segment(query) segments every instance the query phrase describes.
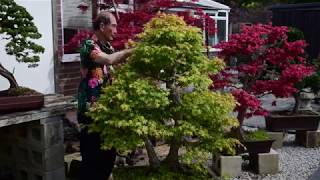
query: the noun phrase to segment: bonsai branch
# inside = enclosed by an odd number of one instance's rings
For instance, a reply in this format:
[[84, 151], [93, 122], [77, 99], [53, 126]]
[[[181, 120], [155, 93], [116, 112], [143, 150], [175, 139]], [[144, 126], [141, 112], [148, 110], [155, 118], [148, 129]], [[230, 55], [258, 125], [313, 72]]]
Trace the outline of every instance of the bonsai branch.
[[293, 95], [293, 96], [295, 100], [294, 108], [293, 109], [292, 114], [294, 114], [298, 113], [300, 105], [300, 92], [296, 93]]

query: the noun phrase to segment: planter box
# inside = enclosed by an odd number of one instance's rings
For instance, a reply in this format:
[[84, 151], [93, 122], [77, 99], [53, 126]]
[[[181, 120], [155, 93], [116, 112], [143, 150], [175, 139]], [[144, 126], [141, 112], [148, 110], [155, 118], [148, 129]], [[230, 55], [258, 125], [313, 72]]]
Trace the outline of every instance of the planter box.
[[31, 110], [38, 109], [44, 106], [44, 96], [39, 94], [39, 95], [18, 96], [12, 96], [4, 97], [0, 97], [0, 114], [10, 113], [14, 112]]
[[319, 121], [320, 121], [320, 117], [319, 113], [312, 111], [303, 111], [307, 113], [306, 114], [288, 115], [284, 115], [280, 114], [286, 112], [274, 112], [270, 113], [270, 115], [265, 118], [266, 124], [266, 129], [269, 131], [273, 131], [294, 130], [306, 130], [313, 131], [318, 129]]

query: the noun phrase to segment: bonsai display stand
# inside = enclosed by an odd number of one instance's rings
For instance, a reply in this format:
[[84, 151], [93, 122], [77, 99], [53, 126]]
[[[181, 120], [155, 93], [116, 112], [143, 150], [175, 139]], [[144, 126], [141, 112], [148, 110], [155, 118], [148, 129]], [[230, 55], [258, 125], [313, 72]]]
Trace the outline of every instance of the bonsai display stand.
[[75, 102], [73, 101], [74, 97], [67, 97], [60, 95], [49, 95], [45, 97], [45, 104], [43, 108], [39, 110], [13, 113], [0, 116], [0, 179], [14, 179], [19, 180], [30, 179], [53, 180], [63, 180], [65, 179], [63, 131], [62, 116], [69, 110], [75, 109]]
[[215, 154], [214, 156], [213, 154], [212, 165], [212, 169], [221, 176], [224, 177], [235, 177], [240, 175], [241, 173], [242, 157], [240, 156], [226, 156], [219, 154]]
[[318, 131], [296, 131], [296, 136], [295, 140], [296, 144], [304, 146], [308, 148], [320, 147], [320, 130], [316, 130]]
[[271, 139], [274, 139], [274, 141], [272, 145], [273, 150], [274, 149], [277, 149], [282, 148], [283, 144], [284, 136], [284, 132], [267, 132]]
[[258, 174], [275, 174], [279, 172], [279, 153], [272, 149], [271, 149], [269, 153], [260, 153], [253, 155], [249, 155], [251, 156], [250, 161], [250, 165], [253, 170]]

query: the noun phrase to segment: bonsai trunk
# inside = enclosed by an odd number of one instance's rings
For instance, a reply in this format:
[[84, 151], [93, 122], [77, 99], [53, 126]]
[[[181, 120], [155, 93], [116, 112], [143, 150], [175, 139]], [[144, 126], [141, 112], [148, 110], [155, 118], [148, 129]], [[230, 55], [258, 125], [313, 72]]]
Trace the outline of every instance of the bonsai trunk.
[[244, 134], [242, 128], [241, 128], [243, 124], [243, 122], [245, 118], [246, 111], [247, 109], [245, 108], [241, 110], [238, 113], [237, 118], [239, 122], [239, 127], [233, 129], [232, 132], [234, 137], [241, 141], [242, 140], [244, 139]]
[[[177, 171], [179, 168], [179, 157], [178, 153], [180, 146], [180, 140], [175, 137], [173, 137], [170, 141], [170, 148], [168, 156], [167, 156], [163, 162], [164, 164], [174, 171]], [[173, 106], [177, 107], [181, 105], [181, 95], [179, 89], [176, 87], [174, 82], [168, 82], [167, 85], [171, 91], [170, 94], [170, 95], [173, 100]], [[177, 121], [183, 119], [183, 116], [181, 112], [176, 112], [174, 115], [175, 124], [177, 124]], [[174, 71], [174, 77], [176, 73]]]
[[156, 169], [160, 167], [160, 161], [157, 156], [152, 144], [150, 140], [146, 136], [145, 140], [145, 144], [147, 152], [149, 159], [149, 164], [152, 169]]
[[180, 144], [177, 140], [173, 139], [170, 143], [170, 148], [169, 153], [166, 158], [163, 162], [164, 164], [174, 171], [176, 171], [178, 170], [180, 166], [179, 165], [179, 156], [178, 151], [179, 153]]
[[13, 75], [13, 74], [3, 67], [1, 63], [0, 64], [0, 75], [7, 79], [9, 81], [10, 85], [10, 89], [15, 88], [19, 87], [18, 86], [18, 84], [15, 79]]
[[299, 92], [297, 93], [296, 93], [293, 95], [295, 100], [295, 104], [293, 109], [292, 114], [294, 114], [298, 113], [300, 105], [300, 92]]

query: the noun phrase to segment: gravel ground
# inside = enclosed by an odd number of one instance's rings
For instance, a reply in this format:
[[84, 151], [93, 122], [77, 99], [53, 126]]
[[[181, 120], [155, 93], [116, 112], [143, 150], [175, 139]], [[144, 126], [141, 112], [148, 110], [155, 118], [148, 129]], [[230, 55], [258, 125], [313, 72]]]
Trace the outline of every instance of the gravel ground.
[[[307, 180], [309, 176], [313, 174], [319, 167], [320, 159], [320, 148], [306, 148], [294, 145], [294, 135], [291, 134], [286, 136], [285, 140], [284, 145], [281, 149], [276, 150], [280, 155], [280, 171], [278, 174], [270, 175], [260, 175], [254, 174], [250, 172], [243, 172], [240, 177], [232, 178], [232, 180]], [[320, 179], [320, 177], [316, 179]]]
[[[231, 179], [234, 180], [320, 180], [320, 173], [317, 173], [312, 176], [312, 178], [308, 179], [312, 174], [320, 168], [320, 148], [307, 148], [295, 145], [294, 143], [295, 135], [289, 134], [285, 137], [283, 148], [275, 150], [280, 153], [280, 173], [273, 175], [260, 175], [254, 174], [250, 172], [243, 172], [240, 177]], [[279, 110], [289, 109], [293, 107], [294, 102], [292, 98], [277, 99], [277, 105], [272, 107], [271, 103], [276, 99], [272, 96], [267, 96], [261, 100], [263, 107], [270, 111]], [[251, 127], [256, 127], [265, 128], [265, 122], [263, 117], [256, 116], [251, 118], [244, 121], [244, 124]], [[320, 112], [320, 108], [319, 104], [316, 104], [312, 104], [314, 110]]]

